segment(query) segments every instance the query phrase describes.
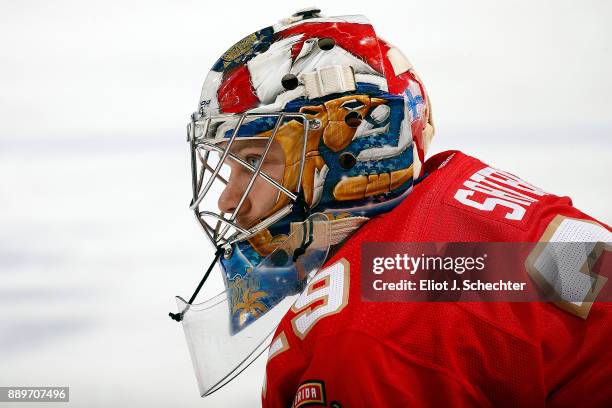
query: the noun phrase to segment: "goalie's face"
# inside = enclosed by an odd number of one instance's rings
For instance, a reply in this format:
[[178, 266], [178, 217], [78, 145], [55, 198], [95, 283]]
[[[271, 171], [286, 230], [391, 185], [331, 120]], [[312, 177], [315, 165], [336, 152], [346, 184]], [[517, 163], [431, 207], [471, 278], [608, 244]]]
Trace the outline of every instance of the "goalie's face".
[[304, 114], [299, 113], [268, 113], [262, 114], [221, 115], [206, 117], [195, 120], [188, 125], [188, 139], [191, 145], [192, 178], [193, 198], [190, 207], [195, 213], [206, 234], [215, 246], [233, 244], [250, 238], [286, 217], [292, 211], [291, 202], [297, 199], [301, 176], [307, 130], [303, 123]]
[[[255, 176], [253, 171], [246, 168], [238, 161], [230, 158], [227, 162], [230, 171], [229, 178], [218, 200], [218, 208], [222, 213], [231, 214], [238, 208], [237, 215], [235, 221], [241, 228], [249, 228], [255, 225], [268, 215], [276, 203], [280, 193], [278, 189], [261, 175]], [[267, 140], [236, 140], [231, 147], [231, 157], [237, 157], [255, 168], [261, 164], [260, 172], [265, 174], [281, 185], [286, 164], [283, 150], [278, 142], [273, 141], [266, 153]], [[249, 192], [243, 200], [242, 196], [248, 190], [252, 177], [256, 177]], [[223, 143], [221, 147], [225, 149], [228, 143]]]

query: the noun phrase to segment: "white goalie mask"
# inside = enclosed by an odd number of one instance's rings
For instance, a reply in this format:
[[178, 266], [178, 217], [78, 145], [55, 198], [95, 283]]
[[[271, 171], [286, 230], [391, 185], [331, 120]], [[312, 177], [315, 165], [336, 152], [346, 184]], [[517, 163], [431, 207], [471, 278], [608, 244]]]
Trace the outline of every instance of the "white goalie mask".
[[[214, 65], [204, 83], [197, 112], [192, 115], [188, 128], [188, 140], [191, 154], [192, 196], [190, 207], [207, 238], [214, 246], [215, 256], [190, 300], [177, 297], [178, 313], [170, 313], [173, 319], [182, 322], [202, 396], [209, 395], [234, 378], [265, 349], [278, 323], [305, 286], [327, 259], [330, 246], [340, 244], [368, 218], [391, 210], [411, 191], [414, 180], [422, 175], [421, 163], [433, 132], [426, 95], [422, 84], [401, 52], [377, 37], [368, 20], [361, 16], [321, 17], [316, 9], [301, 12], [277, 25], [257, 31], [232, 46]], [[204, 283], [213, 275], [223, 282], [224, 291], [200, 303], [195, 300]]]

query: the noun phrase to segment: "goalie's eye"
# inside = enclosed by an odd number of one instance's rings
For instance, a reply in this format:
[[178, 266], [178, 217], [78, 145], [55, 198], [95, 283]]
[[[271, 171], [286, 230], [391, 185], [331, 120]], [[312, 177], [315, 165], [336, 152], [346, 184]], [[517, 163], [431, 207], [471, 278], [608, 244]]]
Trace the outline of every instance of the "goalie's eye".
[[261, 156], [255, 155], [250, 155], [246, 157], [245, 160], [248, 164], [255, 168], [258, 166], [261, 161]]
[[350, 111], [358, 110], [364, 107], [366, 105], [365, 104], [355, 99], [353, 99], [345, 102], [341, 104], [341, 107]]

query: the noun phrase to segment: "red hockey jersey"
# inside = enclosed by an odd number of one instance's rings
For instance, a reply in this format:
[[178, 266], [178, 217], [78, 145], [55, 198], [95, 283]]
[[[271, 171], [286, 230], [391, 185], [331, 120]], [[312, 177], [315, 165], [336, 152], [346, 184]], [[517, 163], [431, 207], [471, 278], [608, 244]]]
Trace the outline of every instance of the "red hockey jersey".
[[[612, 349], [612, 306], [598, 301], [581, 318], [550, 303], [468, 302], [441, 303], [409, 302], [400, 303], [363, 302], [360, 291], [360, 244], [366, 242], [538, 242], [559, 226], [559, 219], [569, 219], [571, 228], [563, 233], [578, 241], [612, 241], [609, 228], [574, 208], [570, 199], [546, 193], [509, 174], [492, 168], [472, 157], [453, 151], [436, 155], [426, 162], [427, 176], [400, 205], [390, 212], [372, 219], [353, 235], [319, 272], [282, 320], [271, 343], [262, 395], [263, 406], [267, 408], [307, 407], [431, 407], [516, 406], [527, 407], [550, 406], [610, 406], [612, 402]], [[532, 200], [511, 200], [512, 187], [528, 193]], [[504, 180], [506, 188], [493, 188]]]

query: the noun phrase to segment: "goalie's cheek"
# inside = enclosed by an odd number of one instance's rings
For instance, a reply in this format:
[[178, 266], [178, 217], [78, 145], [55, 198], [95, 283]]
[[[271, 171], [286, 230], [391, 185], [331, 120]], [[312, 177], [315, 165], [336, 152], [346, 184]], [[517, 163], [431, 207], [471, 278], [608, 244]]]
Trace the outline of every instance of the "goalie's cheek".
[[[277, 201], [279, 196], [280, 190], [262, 177], [260, 176], [255, 182], [251, 192], [247, 198], [251, 202], [253, 211], [257, 213], [252, 216], [259, 217], [264, 217], [273, 208]], [[284, 166], [266, 165], [262, 167], [262, 171], [279, 184], [282, 185], [283, 171]]]
[[[220, 211], [227, 214], [229, 213], [233, 213], [239, 204], [242, 196], [246, 189], [248, 182], [248, 176], [245, 172], [232, 168], [231, 175], [225, 187], [218, 200], [218, 207]], [[237, 215], [242, 215], [248, 213], [251, 209], [251, 203], [248, 196], [247, 197], [242, 204]]]

